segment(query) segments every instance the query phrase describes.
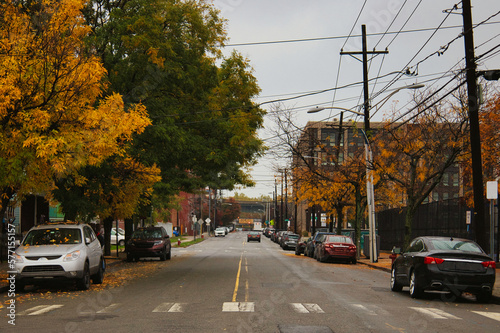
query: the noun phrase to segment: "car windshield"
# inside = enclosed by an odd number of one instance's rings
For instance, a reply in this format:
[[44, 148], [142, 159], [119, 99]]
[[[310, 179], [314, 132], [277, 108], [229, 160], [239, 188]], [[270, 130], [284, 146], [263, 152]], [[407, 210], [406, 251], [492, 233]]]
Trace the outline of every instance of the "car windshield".
[[291, 239], [299, 239], [299, 235], [289, 235], [288, 238]]
[[82, 242], [81, 234], [80, 229], [76, 228], [47, 228], [45, 229], [38, 229], [30, 231], [24, 240], [22, 245], [26, 246], [43, 245], [75, 244], [78, 244]]
[[458, 240], [448, 239], [431, 239], [430, 242], [433, 248], [437, 250], [456, 251], [472, 252], [477, 253], [482, 253], [481, 249], [478, 245], [473, 242], [469, 241]]
[[137, 239], [145, 239], [158, 238], [162, 238], [162, 235], [160, 230], [152, 229], [139, 229], [141, 230], [137, 230], [133, 233], [132, 238]]
[[351, 239], [347, 237], [343, 236], [327, 236], [327, 239], [326, 237], [325, 242], [332, 243], [348, 243], [352, 244], [353, 243]]
[[224, 228], [217, 228], [216, 231], [225, 231]]

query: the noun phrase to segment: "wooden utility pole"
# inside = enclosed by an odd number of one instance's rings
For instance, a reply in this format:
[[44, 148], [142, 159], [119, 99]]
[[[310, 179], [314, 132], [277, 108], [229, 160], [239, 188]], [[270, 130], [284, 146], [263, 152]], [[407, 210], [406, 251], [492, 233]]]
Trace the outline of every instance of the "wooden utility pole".
[[483, 182], [480, 133], [478, 112], [479, 108], [477, 82], [476, 67], [474, 47], [472, 19], [471, 0], [462, 0], [464, 40], [465, 46], [466, 70], [466, 76], [468, 96], [468, 109], [470, 132], [470, 138], [472, 165], [473, 191], [474, 199], [474, 214], [473, 223], [476, 241], [484, 249], [489, 248], [486, 232], [484, 213], [484, 187]]
[[[362, 24], [362, 51], [350, 52], [344, 52], [342, 49], [340, 55], [352, 55], [350, 56], [358, 55], [362, 55], [363, 73], [364, 109], [364, 123], [366, 135], [369, 136], [370, 126], [370, 112], [369, 114], [370, 108], [369, 92], [368, 81], [369, 83], [368, 74], [368, 54], [387, 54], [388, 52], [387, 50], [383, 51], [367, 51], [366, 30], [366, 26]], [[360, 60], [355, 57], [355, 59]]]
[[[367, 184], [367, 198], [368, 214], [370, 234], [370, 262], [378, 262], [376, 235], [375, 210], [374, 204], [373, 181], [373, 177], [371, 168], [373, 163], [371, 151], [369, 147], [369, 138], [371, 137], [370, 130], [370, 106], [368, 81], [369, 83], [368, 74], [368, 54], [387, 54], [388, 50], [382, 51], [367, 51], [366, 32], [366, 26], [362, 25], [362, 52], [345, 52], [341, 51], [341, 55], [346, 54], [352, 56], [362, 54], [363, 72], [364, 100], [365, 153], [366, 154]], [[357, 240], [360, 236], [356, 235]]]

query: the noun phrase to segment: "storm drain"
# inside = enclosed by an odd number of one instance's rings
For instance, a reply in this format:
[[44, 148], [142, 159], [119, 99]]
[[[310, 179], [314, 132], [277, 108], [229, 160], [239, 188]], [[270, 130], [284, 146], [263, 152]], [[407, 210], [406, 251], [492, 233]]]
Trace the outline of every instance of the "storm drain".
[[333, 333], [333, 332], [329, 327], [325, 326], [311, 326], [289, 325], [280, 325], [279, 324], [278, 329], [280, 333]]

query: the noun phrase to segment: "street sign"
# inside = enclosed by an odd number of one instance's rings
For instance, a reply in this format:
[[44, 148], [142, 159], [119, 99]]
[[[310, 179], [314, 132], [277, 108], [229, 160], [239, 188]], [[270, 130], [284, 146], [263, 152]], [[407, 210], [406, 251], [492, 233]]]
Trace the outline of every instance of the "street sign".
[[208, 218], [205, 220], [206, 224], [210, 224], [211, 220], [212, 219]]

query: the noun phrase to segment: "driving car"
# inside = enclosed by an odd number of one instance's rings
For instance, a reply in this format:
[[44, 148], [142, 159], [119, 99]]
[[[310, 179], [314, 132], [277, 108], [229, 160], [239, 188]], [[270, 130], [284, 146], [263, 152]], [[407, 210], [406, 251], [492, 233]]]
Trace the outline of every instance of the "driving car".
[[318, 242], [317, 246], [316, 259], [321, 262], [325, 262], [329, 260], [336, 259], [341, 259], [356, 264], [357, 249], [353, 241], [350, 237], [341, 235], [326, 235], [322, 240]]
[[475, 294], [478, 302], [488, 302], [491, 298], [495, 280], [495, 274], [496, 262], [486, 254], [480, 246], [471, 240], [458, 238], [448, 237], [426, 236], [428, 237], [418, 237], [412, 240], [409, 246], [402, 254], [397, 257], [392, 265], [390, 285], [392, 291], [401, 291], [404, 286], [409, 286], [409, 293], [412, 298], [419, 298], [426, 292], [438, 292], [447, 291], [459, 296], [464, 292]]
[[76, 222], [59, 222], [40, 224], [31, 228], [15, 251], [15, 266], [16, 290], [22, 291], [26, 285], [37, 285], [49, 281], [63, 280], [76, 282], [77, 288], [81, 290], [89, 290], [91, 281], [95, 284], [101, 284], [104, 278], [105, 262], [100, 243], [90, 225]]
[[214, 234], [215, 232], [215, 237], [219, 237], [220, 236], [225, 237], [226, 233], [226, 231], [224, 227], [218, 227], [218, 229], [217, 227], [215, 231]]
[[261, 241], [261, 236], [260, 232], [254, 231], [249, 231], [247, 235], [247, 242], [254, 241], [262, 242]]
[[127, 261], [133, 261], [145, 257], [159, 257], [161, 261], [164, 261], [171, 258], [171, 243], [170, 238], [166, 231], [163, 227], [141, 227], [134, 231], [126, 245]]

